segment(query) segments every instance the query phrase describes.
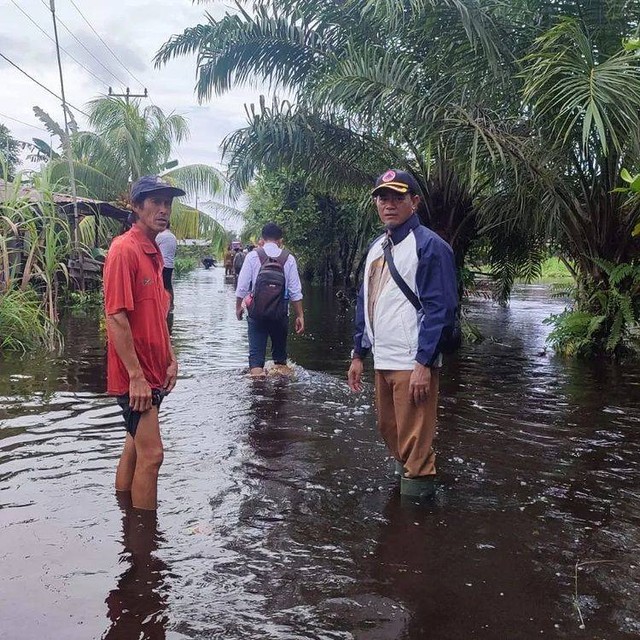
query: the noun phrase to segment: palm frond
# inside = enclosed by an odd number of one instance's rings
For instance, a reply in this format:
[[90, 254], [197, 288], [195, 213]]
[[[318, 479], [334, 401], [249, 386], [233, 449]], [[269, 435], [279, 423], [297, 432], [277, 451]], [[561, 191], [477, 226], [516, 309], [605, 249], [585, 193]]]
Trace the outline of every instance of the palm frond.
[[201, 195], [205, 197], [211, 197], [217, 195], [223, 190], [226, 180], [223, 174], [219, 171], [211, 166], [200, 164], [179, 166], [162, 174], [164, 178], [168, 179], [176, 185], [184, 189], [191, 197], [197, 197]]
[[542, 127], [548, 128], [551, 134], [559, 143], [572, 145], [578, 142], [586, 149], [593, 139], [601, 147], [604, 154], [608, 154], [610, 144], [618, 153], [632, 139], [638, 138], [640, 102], [640, 57], [624, 50], [602, 60], [593, 40], [576, 19], [565, 19], [537, 39], [535, 48], [526, 58], [524, 99], [532, 105], [535, 121]]
[[322, 41], [323, 25], [300, 14], [294, 20], [285, 8], [278, 15], [269, 11], [269, 7], [257, 3], [251, 15], [244, 11], [239, 14], [228, 14], [216, 21], [210, 15], [208, 24], [187, 30], [180, 36], [175, 36], [163, 46], [156, 56], [156, 65], [165, 64], [170, 58], [197, 52], [197, 77], [196, 92], [200, 100], [210, 99], [213, 93], [222, 94], [232, 86], [249, 82], [254, 78], [267, 81], [273, 86], [291, 90], [312, 72], [320, 57], [326, 54]]
[[177, 201], [174, 201], [171, 217], [171, 229], [178, 239], [193, 239], [208, 240], [216, 250], [220, 246], [227, 240], [227, 233], [223, 226], [205, 212], [201, 211]]
[[252, 105], [247, 109], [249, 125], [226, 138], [223, 144], [224, 155], [229, 157], [229, 179], [236, 189], [241, 190], [249, 184], [259, 169], [275, 169], [286, 167], [291, 170], [301, 170], [319, 182], [333, 185], [334, 189], [341, 187], [345, 188], [367, 184], [387, 161], [398, 156], [386, 142], [359, 134], [339, 119], [304, 110], [298, 111], [288, 102], [274, 100], [272, 105], [268, 107], [265, 99], [261, 98], [259, 107]]
[[[501, 60], [511, 58], [511, 54], [505, 45], [503, 34], [496, 23], [492, 10], [492, 3], [481, 3], [474, 0], [408, 0], [401, 2], [390, 0], [368, 0], [364, 3], [359, 2], [365, 15], [370, 14], [383, 23], [391, 32], [418, 31], [427, 23], [437, 23], [440, 33], [444, 36], [448, 31], [461, 28], [466, 36], [468, 43], [476, 53], [481, 53], [493, 68], [497, 69]], [[358, 1], [350, 0], [354, 4]]]
[[[73, 165], [78, 195], [86, 197], [109, 200], [114, 198], [118, 195], [117, 188], [117, 183], [113, 178], [91, 164], [75, 161]], [[49, 162], [50, 179], [57, 184], [60, 191], [70, 192], [70, 171], [68, 161], [59, 159]]]

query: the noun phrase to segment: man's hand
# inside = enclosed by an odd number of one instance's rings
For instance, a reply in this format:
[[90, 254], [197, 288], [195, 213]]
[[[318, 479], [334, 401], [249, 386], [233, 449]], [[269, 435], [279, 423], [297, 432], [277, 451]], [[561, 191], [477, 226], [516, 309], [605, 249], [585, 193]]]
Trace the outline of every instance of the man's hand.
[[430, 368], [416, 362], [410, 378], [409, 387], [409, 394], [414, 403], [418, 404], [427, 400], [429, 392], [431, 379], [431, 372]]
[[243, 305], [244, 301], [244, 299], [240, 297], [236, 297], [236, 303], [235, 307], [236, 315], [237, 319], [240, 321], [243, 319], [244, 309]]
[[302, 300], [298, 300], [296, 301], [291, 301], [292, 306], [294, 311], [296, 315], [295, 324], [295, 330], [298, 335], [303, 334], [305, 326], [304, 321], [304, 312], [303, 307]]
[[152, 405], [152, 391], [150, 386], [142, 374], [140, 374], [130, 378], [129, 390], [130, 406], [134, 411], [137, 411], [142, 413], [149, 410]]
[[176, 384], [177, 379], [178, 365], [176, 360], [172, 360], [167, 369], [165, 381], [163, 387], [164, 390], [168, 393], [172, 391]]
[[359, 358], [353, 358], [348, 371], [348, 385], [351, 391], [356, 392], [362, 392], [362, 385], [361, 380], [364, 367], [363, 361]]

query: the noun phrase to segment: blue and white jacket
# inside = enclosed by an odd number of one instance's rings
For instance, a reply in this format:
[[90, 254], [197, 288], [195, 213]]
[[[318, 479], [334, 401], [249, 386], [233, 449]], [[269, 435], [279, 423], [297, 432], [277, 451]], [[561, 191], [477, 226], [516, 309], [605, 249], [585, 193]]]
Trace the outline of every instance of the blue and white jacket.
[[435, 233], [419, 223], [418, 217], [414, 214], [407, 221], [391, 230], [392, 250], [395, 265], [399, 273], [416, 294], [423, 307], [419, 313], [402, 292], [391, 277], [387, 278], [380, 292], [373, 311], [373, 318], [369, 318], [369, 283], [372, 263], [383, 258], [383, 245], [386, 235], [382, 235], [373, 242], [368, 251], [363, 284], [358, 296], [355, 325], [354, 353], [362, 357], [373, 350], [375, 370], [412, 370], [416, 362], [428, 366], [439, 366], [442, 340], [450, 335], [453, 330], [458, 303], [457, 279], [454, 256], [451, 247]]

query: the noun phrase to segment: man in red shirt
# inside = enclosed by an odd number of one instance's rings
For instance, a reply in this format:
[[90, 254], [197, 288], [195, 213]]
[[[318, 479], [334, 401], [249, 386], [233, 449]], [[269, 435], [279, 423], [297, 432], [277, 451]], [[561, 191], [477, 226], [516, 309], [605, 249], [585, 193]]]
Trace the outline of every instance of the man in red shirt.
[[163, 285], [163, 262], [155, 237], [168, 226], [173, 198], [186, 193], [155, 176], [143, 176], [131, 186], [131, 201], [135, 220], [131, 229], [112, 241], [104, 268], [104, 291], [108, 344], [107, 363], [108, 393], [115, 396], [123, 411], [127, 432], [124, 448], [116, 471], [116, 491], [131, 492], [133, 507], [154, 511], [157, 506], [157, 477], [163, 458], [163, 447], [159, 427], [158, 412], [162, 399], [176, 386], [177, 364], [171, 345], [166, 319], [169, 306], [169, 296]]

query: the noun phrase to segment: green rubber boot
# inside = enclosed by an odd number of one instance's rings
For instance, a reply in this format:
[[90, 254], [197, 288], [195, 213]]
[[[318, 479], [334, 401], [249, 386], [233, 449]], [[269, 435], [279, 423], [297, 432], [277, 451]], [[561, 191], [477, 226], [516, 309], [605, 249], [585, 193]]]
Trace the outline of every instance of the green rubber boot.
[[404, 496], [420, 500], [432, 497], [435, 493], [436, 487], [435, 476], [425, 476], [414, 478], [408, 478], [403, 476], [401, 479], [400, 492], [401, 496]]
[[405, 470], [402, 462], [397, 460], [393, 461], [395, 462], [394, 474], [396, 477], [400, 477], [404, 476]]

